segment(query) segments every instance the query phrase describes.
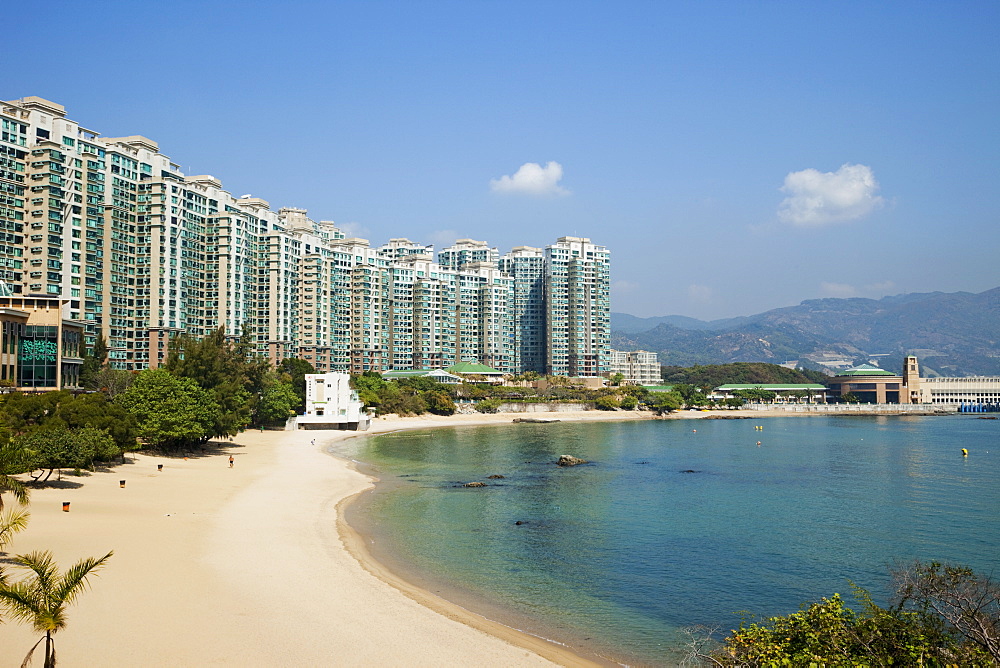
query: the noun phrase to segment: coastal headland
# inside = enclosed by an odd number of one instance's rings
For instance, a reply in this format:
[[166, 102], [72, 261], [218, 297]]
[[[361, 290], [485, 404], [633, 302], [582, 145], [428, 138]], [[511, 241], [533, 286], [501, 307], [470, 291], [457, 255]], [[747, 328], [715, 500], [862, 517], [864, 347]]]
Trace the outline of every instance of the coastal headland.
[[[116, 552], [106, 568], [91, 578], [92, 587], [69, 609], [69, 625], [55, 637], [61, 666], [216, 666], [335, 665], [339, 666], [544, 665], [584, 666], [613, 664], [493, 622], [405, 581], [369, 556], [366, 540], [342, 520], [342, 506], [374, 482], [351, 464], [323, 452], [335, 440], [406, 429], [510, 423], [524, 414], [505, 414], [377, 418], [369, 432], [319, 431], [245, 432], [230, 442], [214, 442], [185, 456], [128, 455], [128, 463], [81, 476], [64, 476], [60, 482], [32, 491], [30, 526], [7, 546], [7, 555], [50, 549], [62, 568], [84, 557]], [[9, 619], [0, 626], [1, 666], [18, 665], [39, 634]], [[532, 419], [570, 421], [650, 419], [650, 413], [580, 411], [530, 414]], [[768, 417], [761, 411], [678, 412], [674, 418]]]

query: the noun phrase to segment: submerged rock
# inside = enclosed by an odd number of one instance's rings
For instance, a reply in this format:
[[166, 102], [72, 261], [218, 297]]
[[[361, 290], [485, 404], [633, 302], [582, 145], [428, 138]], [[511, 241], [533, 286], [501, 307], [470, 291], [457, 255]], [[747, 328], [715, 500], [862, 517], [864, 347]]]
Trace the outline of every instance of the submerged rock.
[[558, 466], [573, 466], [588, 463], [586, 460], [569, 455], [561, 455], [557, 463]]
[[493, 474], [489, 476], [488, 475], [487, 479], [505, 479], [505, 476], [498, 474]]
[[487, 485], [485, 482], [470, 482], [463, 484], [463, 487], [472, 488], [486, 487]]

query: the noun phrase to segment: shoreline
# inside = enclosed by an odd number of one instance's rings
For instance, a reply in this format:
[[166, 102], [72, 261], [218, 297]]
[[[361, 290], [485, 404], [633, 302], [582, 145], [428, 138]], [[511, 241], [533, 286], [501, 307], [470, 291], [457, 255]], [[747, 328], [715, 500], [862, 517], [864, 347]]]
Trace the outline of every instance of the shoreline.
[[[68, 611], [68, 626], [55, 637], [61, 665], [227, 666], [316, 665], [465, 665], [472, 659], [485, 666], [536, 665], [601, 666], [570, 649], [492, 621], [406, 581], [370, 556], [364, 537], [343, 521], [343, 509], [375, 483], [347, 460], [326, 452], [328, 447], [345, 439], [400, 430], [509, 423], [519, 417], [573, 421], [616, 421], [654, 418], [650, 413], [583, 411], [568, 413], [511, 413], [376, 419], [369, 431], [243, 432], [232, 442], [215, 442], [186, 458], [129, 453], [127, 463], [32, 490], [29, 529], [14, 537], [1, 559], [35, 550], [51, 550], [62, 570], [82, 558], [116, 552], [104, 569], [91, 578], [90, 587]], [[0, 666], [17, 665], [39, 636], [29, 626], [7, 619], [0, 626], [0, 646], [7, 648]], [[710, 413], [687, 411], [664, 419], [706, 418]], [[752, 418], [784, 416], [784, 412], [740, 411]], [[5, 569], [14, 580], [21, 574], [6, 564]], [[70, 512], [60, 510], [64, 500], [73, 503]], [[230, 453], [237, 459], [234, 469], [227, 467]], [[716, 411], [732, 417], [737, 411]]]
[[[347, 548], [368, 572], [396, 587], [422, 604], [446, 615], [458, 611], [460, 621], [495, 635], [515, 634], [509, 641], [536, 651], [538, 647], [554, 648], [561, 653], [568, 652], [583, 664], [565, 663], [566, 657], [555, 659], [562, 665], [593, 665], [616, 666], [623, 665], [584, 643], [580, 647], [575, 644], [580, 639], [565, 639], [569, 644], [509, 625], [502, 620], [511, 620], [519, 626], [529, 626], [516, 614], [490, 603], [476, 600], [476, 595], [445, 581], [439, 581], [411, 569], [390, 554], [377, 555], [368, 547], [373, 529], [362, 526], [356, 529], [350, 518], [352, 506], [366, 502], [362, 495], [374, 491], [370, 488], [342, 500], [338, 506], [338, 520]], [[896, 417], [944, 415], [940, 412], [913, 413], [853, 412], [835, 413], [777, 410], [748, 410], [716, 409], [700, 411], [680, 411], [662, 416], [640, 411], [581, 411], [525, 413], [521, 412], [489, 414], [458, 414], [451, 416], [427, 415], [403, 418], [393, 415], [375, 419], [368, 432], [351, 432], [349, 437], [331, 440], [329, 445], [355, 438], [435, 428], [507, 425], [524, 418], [552, 421], [580, 422], [595, 421], [756, 419], [780, 417], [834, 416], [867, 417], [875, 416]], [[368, 465], [348, 458], [346, 453], [330, 449], [328, 455], [351, 463], [352, 467], [378, 484], [377, 472], [367, 472]], [[430, 593], [431, 588], [444, 594]], [[532, 641], [530, 645], [523, 644], [525, 640]]]
[[[475, 595], [446, 582], [437, 582], [407, 568], [395, 558], [377, 555], [367, 546], [371, 539], [370, 532], [355, 528], [348, 517], [353, 506], [364, 503], [363, 495], [371, 492], [380, 481], [374, 473], [365, 472], [366, 464], [348, 459], [342, 453], [327, 451], [330, 457], [349, 462], [352, 468], [373, 481], [373, 486], [341, 500], [338, 505], [337, 522], [345, 546], [366, 571], [396, 588], [422, 605], [462, 623], [529, 650], [561, 666], [618, 666], [622, 664], [584, 646], [579, 647], [505, 623], [504, 609], [491, 603], [473, 601]], [[421, 416], [405, 418], [390, 416], [373, 420], [372, 429], [364, 432], [352, 432], [348, 438], [330, 440], [327, 445], [353, 439], [426, 429], [510, 425], [516, 420], [525, 418], [559, 422], [609, 422], [662, 419], [641, 411], [563, 411], [559, 412], [470, 414], [447, 416]], [[430, 587], [446, 593], [442, 595], [430, 592]]]
[[[214, 442], [184, 458], [129, 453], [128, 462], [31, 490], [30, 525], [10, 542], [0, 560], [36, 550], [50, 550], [61, 570], [85, 557], [114, 553], [104, 569], [91, 576], [89, 589], [67, 610], [68, 624], [55, 638], [61, 666], [151, 666], [397, 665], [416, 666], [467, 665], [471, 659], [484, 666], [536, 665], [599, 666], [560, 646], [487, 620], [404, 581], [367, 559], [367, 568], [345, 547], [350, 541], [359, 555], [365, 540], [338, 520], [342, 502], [373, 486], [373, 481], [346, 461], [326, 453], [326, 447], [342, 439], [401, 429], [509, 422], [514, 416], [499, 414], [449, 418], [427, 417], [380, 420], [367, 432], [326, 431], [244, 432], [232, 442]], [[0, 626], [1, 666], [18, 665], [39, 636], [28, 626], [7, 618]], [[3, 564], [11, 579], [20, 579], [21, 571]], [[623, 418], [619, 415], [589, 415], [585, 419]], [[70, 512], [61, 511], [65, 501], [71, 502]]]

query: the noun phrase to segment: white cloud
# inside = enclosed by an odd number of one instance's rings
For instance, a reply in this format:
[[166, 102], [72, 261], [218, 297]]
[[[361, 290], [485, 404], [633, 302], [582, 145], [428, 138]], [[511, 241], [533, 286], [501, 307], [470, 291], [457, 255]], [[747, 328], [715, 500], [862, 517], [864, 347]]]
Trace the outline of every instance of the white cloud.
[[347, 238], [366, 238], [369, 231], [365, 226], [357, 222], [349, 222], [347, 223], [337, 223], [336, 226], [344, 233]]
[[883, 204], [883, 198], [877, 195], [879, 186], [870, 167], [863, 165], [844, 164], [835, 172], [822, 173], [812, 168], [787, 174], [781, 190], [789, 195], [779, 206], [778, 215], [781, 220], [800, 226], [818, 226], [833, 222], [855, 220], [863, 217]]
[[712, 297], [714, 296], [714, 292], [712, 288], [708, 286], [696, 284], [693, 284], [688, 287], [687, 291], [689, 299], [694, 302], [703, 303], [711, 301]]
[[612, 283], [611, 288], [613, 294], [622, 295], [633, 293], [639, 289], [640, 285], [636, 282], [625, 280], [619, 280]]
[[505, 175], [490, 181], [491, 190], [498, 193], [509, 194], [554, 195], [566, 195], [570, 192], [557, 184], [563, 177], [563, 168], [558, 162], [550, 161], [543, 167], [537, 163], [525, 163], [511, 176]]
[[820, 286], [822, 294], [827, 297], [842, 298], [847, 298], [856, 296], [858, 292], [854, 286], [848, 284], [829, 282], [822, 282]]
[[880, 296], [884, 296], [895, 291], [897, 286], [892, 280], [886, 280], [882, 282], [870, 284], [865, 286], [865, 291], [870, 294], [874, 294]]
[[445, 248], [451, 246], [461, 236], [457, 231], [449, 229], [444, 230], [437, 230], [428, 235], [429, 241], [436, 247]]

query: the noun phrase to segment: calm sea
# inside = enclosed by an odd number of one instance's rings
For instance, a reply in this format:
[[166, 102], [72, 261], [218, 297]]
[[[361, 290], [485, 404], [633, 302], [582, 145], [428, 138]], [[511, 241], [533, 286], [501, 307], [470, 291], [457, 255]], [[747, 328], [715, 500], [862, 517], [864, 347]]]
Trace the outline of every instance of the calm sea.
[[[795, 612], [801, 603], [838, 592], [850, 597], [849, 580], [871, 590], [878, 602], [887, 600], [891, 564], [917, 558], [963, 563], [983, 572], [1000, 572], [1000, 422], [967, 416], [940, 417], [829, 417], [538, 424], [442, 429], [371, 436], [341, 445], [336, 453], [368, 463], [383, 482], [350, 512], [349, 520], [373, 537], [377, 556], [432, 589], [511, 625], [631, 664], [672, 665], [682, 656], [683, 627], [701, 624], [727, 631], [739, 624], [738, 610], [767, 615]], [[569, 469], [553, 465], [560, 454], [573, 454], [592, 462]], [[471, 489], [458, 486], [469, 481], [487, 481], [487, 488]]]

